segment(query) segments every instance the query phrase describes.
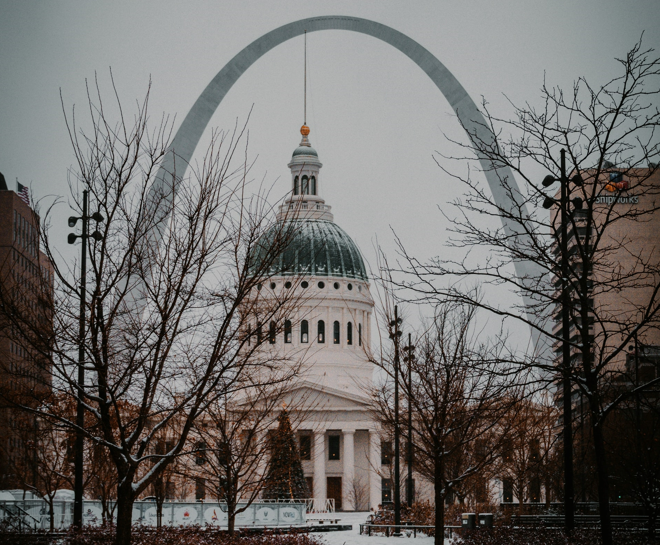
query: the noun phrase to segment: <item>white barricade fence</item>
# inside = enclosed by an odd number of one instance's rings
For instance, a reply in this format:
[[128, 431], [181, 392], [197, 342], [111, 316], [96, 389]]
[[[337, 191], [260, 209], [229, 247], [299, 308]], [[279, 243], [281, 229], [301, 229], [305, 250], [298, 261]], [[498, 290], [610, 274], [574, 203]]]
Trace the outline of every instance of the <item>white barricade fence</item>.
[[[305, 500], [259, 500], [246, 507], [239, 503], [237, 510], [245, 509], [236, 515], [235, 527], [271, 527], [301, 525], [306, 523], [307, 508]], [[226, 528], [228, 523], [227, 507], [225, 502], [163, 502], [161, 525], [176, 526], [205, 526]], [[45, 500], [34, 500], [0, 500], [0, 524], [9, 529], [19, 529], [27, 527], [34, 529], [50, 529], [49, 507]], [[157, 526], [157, 506], [155, 501], [136, 501], [133, 506], [133, 523], [151, 526]], [[73, 517], [73, 500], [53, 500], [54, 529], [59, 530], [66, 529], [71, 525]], [[83, 505], [83, 524], [99, 525], [103, 522], [102, 505], [100, 501], [84, 500]], [[110, 503], [110, 509], [116, 521], [114, 503]]]

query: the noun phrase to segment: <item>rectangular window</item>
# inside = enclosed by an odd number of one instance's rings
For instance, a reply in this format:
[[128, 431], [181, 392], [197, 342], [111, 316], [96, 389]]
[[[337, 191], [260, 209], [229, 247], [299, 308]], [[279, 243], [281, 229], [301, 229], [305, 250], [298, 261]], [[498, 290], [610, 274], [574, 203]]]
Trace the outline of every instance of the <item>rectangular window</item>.
[[328, 459], [331, 460], [340, 460], [340, 436], [336, 435], [330, 435], [329, 438], [329, 451], [328, 449], [329, 454]]
[[334, 321], [333, 328], [333, 340], [334, 344], [340, 344], [340, 325], [339, 321]]
[[362, 346], [362, 324], [358, 324], [358, 340], [359, 346]]
[[509, 503], [513, 502], [513, 488], [511, 480], [505, 478], [502, 482], [503, 489], [502, 496], [502, 502]]
[[200, 477], [196, 477], [196, 500], [201, 500], [205, 499], [206, 495], [205, 478]]
[[391, 463], [393, 454], [392, 447], [392, 441], [381, 441], [381, 465], [387, 465]]
[[311, 460], [311, 441], [312, 437], [309, 435], [303, 435], [299, 437], [300, 443], [300, 456], [301, 460]]
[[382, 498], [382, 504], [391, 503], [392, 501], [392, 480], [390, 479], [382, 478], [381, 482]]

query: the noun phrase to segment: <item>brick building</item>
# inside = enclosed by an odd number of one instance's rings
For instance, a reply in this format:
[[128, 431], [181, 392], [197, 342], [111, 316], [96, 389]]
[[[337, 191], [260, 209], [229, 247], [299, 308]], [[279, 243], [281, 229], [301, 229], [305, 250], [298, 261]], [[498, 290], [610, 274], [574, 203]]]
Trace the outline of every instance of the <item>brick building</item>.
[[[648, 168], [618, 169], [613, 165], [604, 165], [604, 171], [597, 180], [593, 171], [580, 172], [584, 182], [582, 189], [571, 185], [572, 195], [591, 199], [591, 217], [586, 202], [581, 210], [570, 209], [573, 220], [568, 223], [568, 257], [570, 264], [569, 281], [574, 282], [579, 278], [583, 266], [581, 250], [591, 255], [592, 263], [586, 265], [589, 273], [589, 325], [581, 331], [580, 303], [575, 292], [571, 293], [570, 340], [579, 346], [582, 334], [587, 332], [593, 344], [591, 366], [601, 366], [599, 388], [603, 405], [636, 387], [660, 377], [660, 318], [653, 315], [658, 306], [658, 287], [660, 283], [660, 170], [653, 164]], [[660, 430], [655, 423], [649, 423], [652, 435], [632, 438], [625, 435], [622, 430], [631, 429], [637, 419], [658, 421], [658, 395], [657, 386], [618, 404], [605, 423], [607, 448], [611, 460], [610, 479], [612, 499], [638, 501], [624, 486], [621, 470], [619, 447], [621, 442], [655, 440], [660, 439]], [[596, 498], [595, 471], [590, 435], [590, 420], [587, 398], [575, 383], [572, 391], [574, 432], [574, 461], [577, 501], [588, 501]], [[561, 335], [561, 305], [557, 304], [553, 317], [555, 335]], [[553, 346], [557, 365], [562, 366], [562, 342], [557, 340]], [[581, 366], [582, 352], [573, 347], [571, 354], [572, 365]], [[556, 392], [555, 400], [559, 408], [564, 403], [561, 385]], [[558, 227], [557, 211], [553, 209], [553, 219]], [[641, 320], [646, 324], [633, 336]], [[590, 240], [589, 247], [584, 244], [588, 233]], [[554, 285], [559, 289], [559, 277]]]
[[36, 441], [37, 422], [34, 416], [16, 408], [16, 404], [35, 406], [51, 389], [51, 376], [48, 349], [52, 325], [53, 268], [45, 254], [39, 250], [39, 217], [24, 200], [28, 198], [8, 189], [4, 177], [0, 174], [0, 428], [3, 432], [0, 436], [0, 488], [24, 488], [23, 484], [36, 478], [35, 468], [27, 469]]

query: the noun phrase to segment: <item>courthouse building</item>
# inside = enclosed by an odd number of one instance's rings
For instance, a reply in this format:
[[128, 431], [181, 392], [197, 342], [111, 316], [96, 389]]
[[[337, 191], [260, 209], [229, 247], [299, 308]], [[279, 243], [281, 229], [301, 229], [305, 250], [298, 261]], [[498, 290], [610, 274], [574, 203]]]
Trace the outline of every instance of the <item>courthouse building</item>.
[[304, 473], [314, 499], [321, 502], [328, 498], [334, 499], [336, 508], [345, 510], [368, 509], [382, 503], [381, 439], [379, 426], [373, 415], [370, 402], [373, 368], [367, 357], [374, 305], [364, 261], [355, 243], [333, 220], [331, 208], [320, 195], [322, 163], [308, 139], [309, 127], [302, 126], [302, 141], [294, 151], [290, 163], [292, 191], [279, 210], [274, 230], [281, 230], [285, 221], [292, 238], [274, 264], [268, 283], [262, 287], [261, 296], [277, 296], [293, 289], [301, 296], [299, 305], [280, 333], [270, 339], [271, 348], [293, 359], [304, 357], [304, 370], [287, 391], [287, 397], [299, 439]]

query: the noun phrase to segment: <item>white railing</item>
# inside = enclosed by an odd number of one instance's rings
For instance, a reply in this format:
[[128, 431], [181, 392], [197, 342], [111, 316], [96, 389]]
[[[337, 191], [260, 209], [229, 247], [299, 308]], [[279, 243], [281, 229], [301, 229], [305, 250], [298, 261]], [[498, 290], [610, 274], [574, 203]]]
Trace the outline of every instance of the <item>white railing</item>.
[[[251, 504], [242, 512], [236, 515], [235, 527], [271, 527], [306, 524], [307, 500], [284, 501], [280, 500], [261, 500]], [[197, 526], [226, 527], [228, 521], [226, 504], [222, 502], [164, 502], [162, 508], [162, 524], [176, 526]], [[29, 527], [35, 529], [50, 529], [50, 519], [48, 505], [44, 500], [26, 500], [4, 501], [0, 500], [0, 522], [9, 527]], [[157, 526], [157, 516], [156, 503], [152, 501], [135, 501], [133, 508], [133, 523], [151, 526]], [[73, 516], [73, 500], [54, 500], [54, 528], [58, 530], [65, 529], [71, 525]], [[102, 502], [85, 500], [83, 504], [83, 524], [98, 525], [102, 523]], [[115, 511], [113, 503], [110, 510]], [[245, 506], [239, 504], [239, 509]]]
[[305, 501], [307, 512], [309, 514], [318, 514], [335, 513], [335, 502], [334, 498], [330, 498], [323, 500], [318, 499], [314, 498], [308, 498], [299, 501]]

